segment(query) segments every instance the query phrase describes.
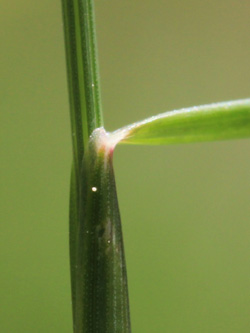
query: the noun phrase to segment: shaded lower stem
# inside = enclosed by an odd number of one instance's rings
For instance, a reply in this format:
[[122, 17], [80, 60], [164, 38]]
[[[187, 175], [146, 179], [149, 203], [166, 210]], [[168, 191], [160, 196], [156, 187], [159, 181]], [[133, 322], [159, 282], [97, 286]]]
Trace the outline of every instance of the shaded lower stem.
[[112, 161], [113, 149], [105, 144], [105, 138], [106, 134], [103, 129], [97, 129], [90, 141], [88, 149], [85, 154], [83, 163], [81, 188], [80, 197], [80, 223], [77, 232], [76, 272], [75, 329], [76, 333], [84, 332], [93, 333], [127, 333], [131, 332], [130, 325], [127, 280], [122, 231]]

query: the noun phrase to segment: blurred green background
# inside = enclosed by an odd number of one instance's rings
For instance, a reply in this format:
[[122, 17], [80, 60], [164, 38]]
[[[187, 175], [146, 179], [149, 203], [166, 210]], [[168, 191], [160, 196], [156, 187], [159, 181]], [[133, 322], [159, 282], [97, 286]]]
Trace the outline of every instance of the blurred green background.
[[[250, 139], [227, 142], [195, 144], [164, 147], [149, 147], [121, 146], [115, 152], [115, 165], [127, 260], [133, 333], [161, 332], [186, 333], [214, 332], [237, 333], [250, 332], [250, 209], [249, 201], [250, 187]], [[1, 51], [0, 60], [1, 156], [0, 294], [0, 333], [72, 333], [70, 294], [68, 242], [68, 210], [71, 149], [69, 114], [60, 1], [12, 1], [2, 0], [0, 4], [0, 35]], [[110, 130], [167, 110], [220, 101], [250, 97], [250, 38], [249, 1], [225, 0], [215, 1], [193, 0], [95, 0], [103, 107], [106, 129]]]

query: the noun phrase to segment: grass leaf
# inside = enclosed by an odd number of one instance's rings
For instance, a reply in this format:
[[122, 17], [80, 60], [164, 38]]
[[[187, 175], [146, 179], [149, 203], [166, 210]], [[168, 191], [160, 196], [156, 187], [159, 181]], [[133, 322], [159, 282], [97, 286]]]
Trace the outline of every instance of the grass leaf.
[[187, 108], [163, 113], [158, 115], [122, 128], [110, 134], [111, 140], [127, 144], [139, 144], [152, 145], [173, 144], [208, 141], [232, 139], [246, 138], [250, 137], [250, 99], [239, 100]]

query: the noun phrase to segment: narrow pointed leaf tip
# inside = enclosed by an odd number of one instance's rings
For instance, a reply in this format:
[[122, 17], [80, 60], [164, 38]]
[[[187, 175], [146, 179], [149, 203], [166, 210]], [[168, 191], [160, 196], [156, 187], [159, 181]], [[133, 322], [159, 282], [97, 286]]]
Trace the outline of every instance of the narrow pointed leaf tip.
[[218, 103], [207, 105], [199, 106], [166, 112], [139, 122], [129, 125], [114, 132], [108, 134], [108, 142], [118, 144], [116, 143], [154, 145], [198, 142], [246, 138], [250, 138], [250, 99], [240, 100]]

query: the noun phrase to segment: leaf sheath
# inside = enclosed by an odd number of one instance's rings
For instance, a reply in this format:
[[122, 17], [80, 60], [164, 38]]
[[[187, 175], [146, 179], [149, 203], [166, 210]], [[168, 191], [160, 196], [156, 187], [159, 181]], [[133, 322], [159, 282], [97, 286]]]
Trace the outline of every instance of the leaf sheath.
[[121, 224], [112, 161], [112, 149], [103, 144], [104, 140], [100, 138], [106, 135], [104, 129], [98, 129], [94, 133], [84, 157], [81, 188], [80, 224], [77, 233], [78, 237], [77, 244], [78, 242], [76, 277], [76, 310], [79, 315], [76, 316], [76, 322], [77, 332], [100, 333], [130, 333], [129, 307], [126, 270]]

